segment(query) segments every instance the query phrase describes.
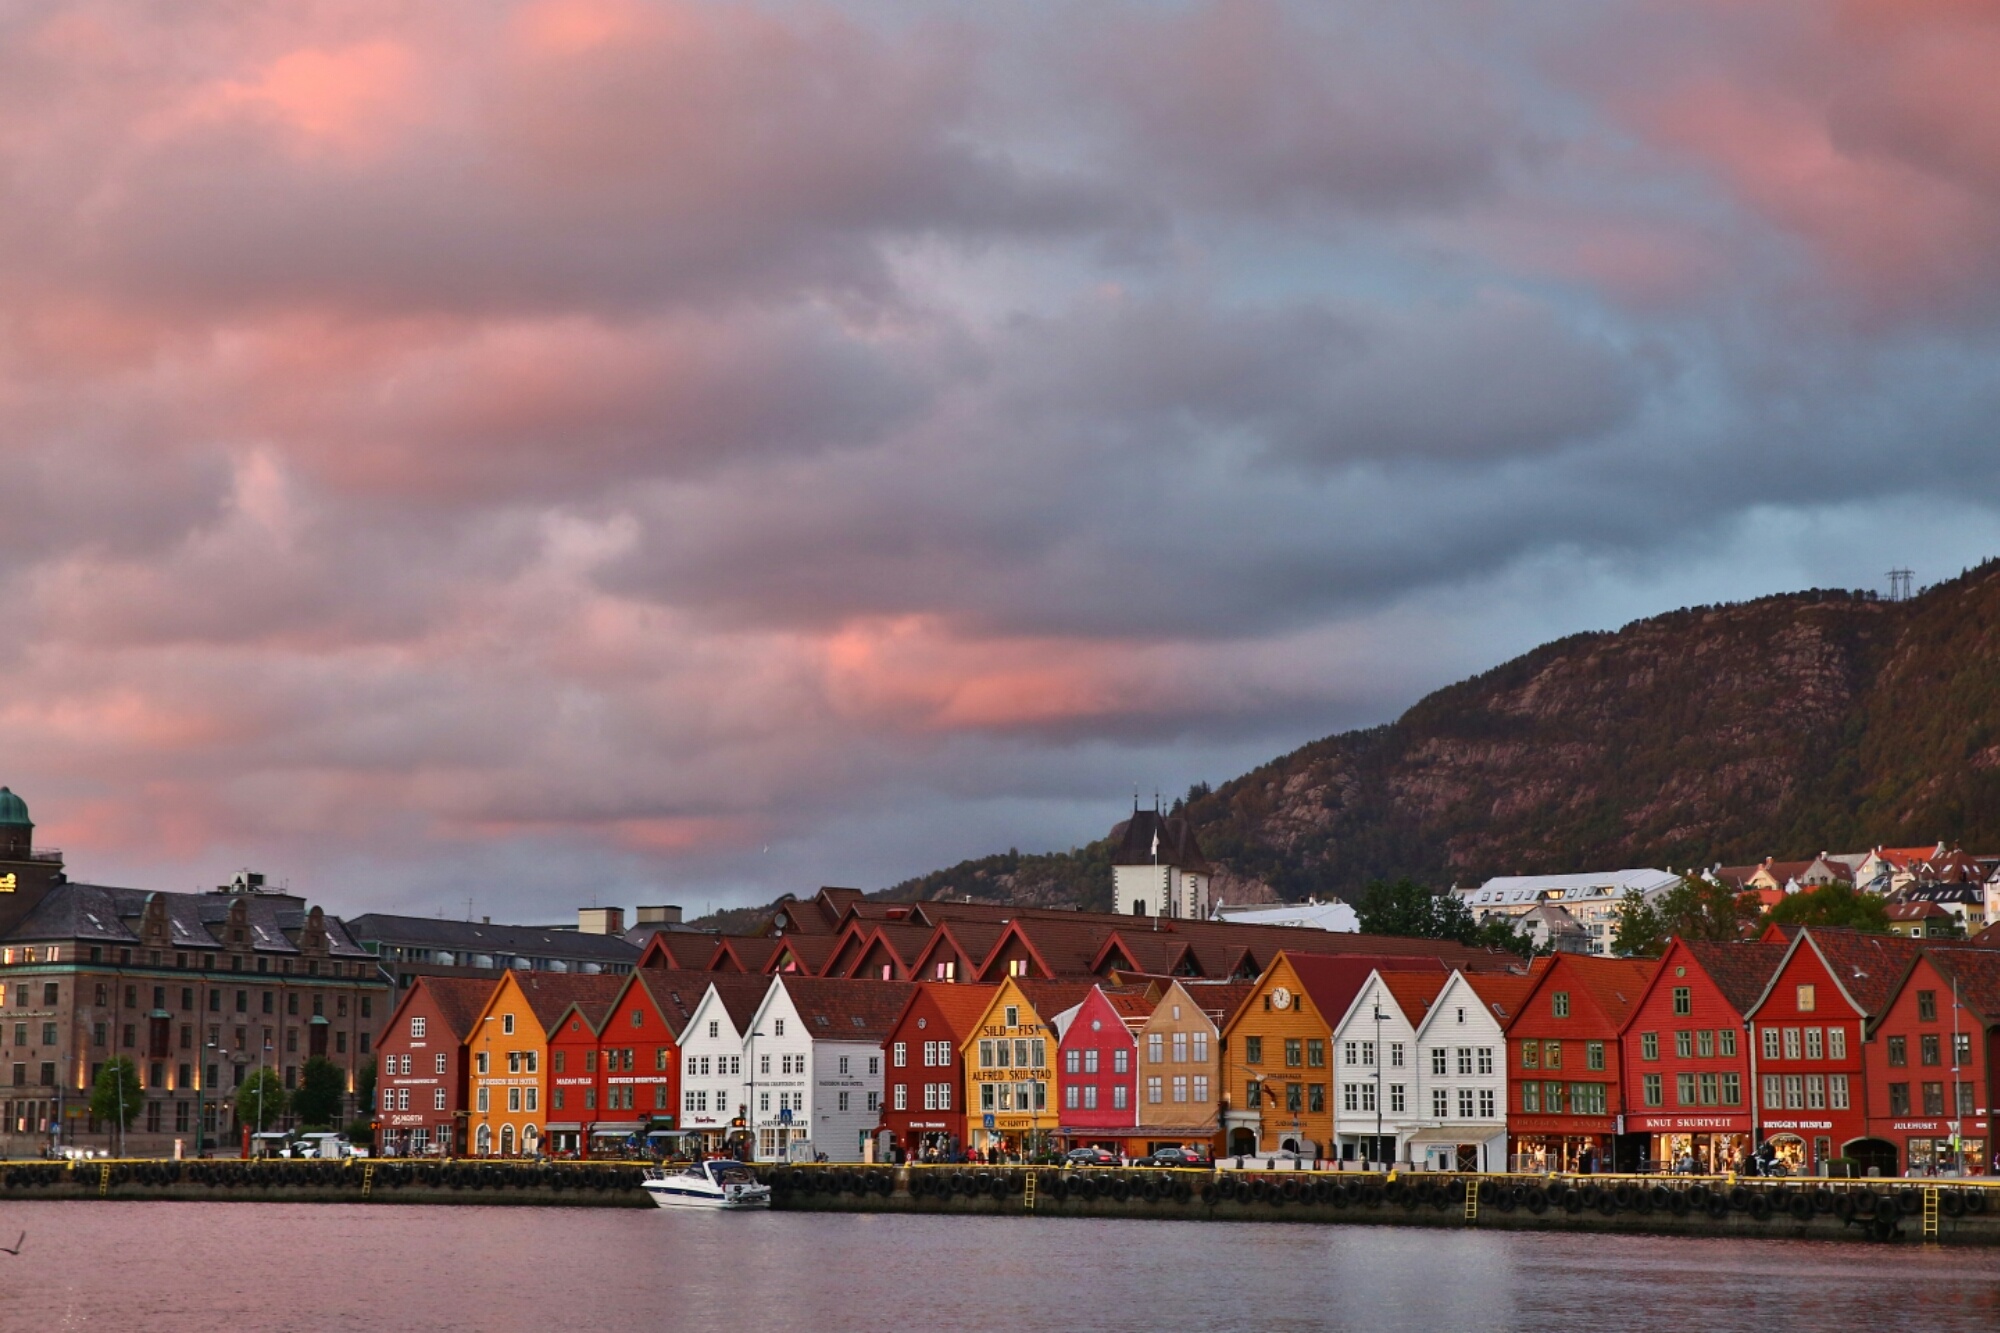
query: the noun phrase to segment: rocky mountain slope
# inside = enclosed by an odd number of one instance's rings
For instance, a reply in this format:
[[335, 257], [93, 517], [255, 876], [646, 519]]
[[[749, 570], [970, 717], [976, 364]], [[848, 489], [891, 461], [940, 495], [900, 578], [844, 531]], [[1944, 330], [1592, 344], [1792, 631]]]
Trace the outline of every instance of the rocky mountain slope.
[[[1423, 699], [1392, 724], [1318, 740], [1217, 788], [1190, 793], [1189, 805], [1227, 901], [1352, 894], [1371, 879], [1409, 874], [1439, 884], [1512, 874], [1642, 865], [1685, 866], [1942, 841], [2000, 852], [2000, 562], [1991, 562], [1903, 603], [1845, 591], [1806, 591], [1732, 605], [1682, 609], [1608, 632], [1570, 636]], [[1101, 907], [1110, 901], [1107, 845], [1099, 842], [1066, 854], [988, 856], [897, 885], [881, 896], [928, 897], [946, 892], [999, 901]]]

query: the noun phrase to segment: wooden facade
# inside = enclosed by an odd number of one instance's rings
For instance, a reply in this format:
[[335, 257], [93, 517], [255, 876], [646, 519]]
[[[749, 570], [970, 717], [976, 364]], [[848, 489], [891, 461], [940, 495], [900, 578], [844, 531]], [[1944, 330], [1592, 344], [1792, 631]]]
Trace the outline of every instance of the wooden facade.
[[1009, 976], [1000, 982], [971, 1034], [960, 1044], [961, 1056], [966, 1069], [966, 1097], [972, 1146], [976, 1151], [1034, 1155], [1053, 1150], [1060, 1125], [1060, 1110], [1055, 1074], [1059, 1036], [1054, 1021], [1057, 1015], [1081, 1003], [1090, 987], [1067, 983], [1035, 983]]
[[1624, 1110], [1621, 1034], [1632, 1007], [1641, 999], [1657, 965], [1654, 960], [1612, 959], [1560, 953], [1535, 961], [1533, 985], [1508, 1029], [1510, 1155], [1517, 1170], [1636, 1169], [1641, 1152], [1640, 1135], [1617, 1135]]
[[413, 981], [383, 1029], [377, 1048], [378, 1060], [376, 1126], [378, 1149], [386, 1155], [455, 1155], [466, 1150], [467, 1076], [464, 1042], [497, 982], [481, 978], [419, 976]]
[[898, 1149], [911, 1159], [950, 1159], [969, 1144], [966, 1045], [985, 1015], [998, 987], [940, 982], [917, 983], [885, 1041], [887, 1075], [881, 1123]]

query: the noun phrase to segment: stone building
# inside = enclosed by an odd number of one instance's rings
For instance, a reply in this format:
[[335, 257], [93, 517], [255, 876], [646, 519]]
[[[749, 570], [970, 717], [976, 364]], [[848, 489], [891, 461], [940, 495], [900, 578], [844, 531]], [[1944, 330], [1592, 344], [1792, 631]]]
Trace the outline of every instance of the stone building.
[[295, 1087], [305, 1061], [321, 1054], [345, 1071], [348, 1091], [341, 1122], [361, 1112], [354, 1080], [389, 1012], [388, 979], [336, 918], [248, 872], [209, 894], [156, 892], [70, 882], [59, 852], [35, 849], [26, 805], [0, 788], [0, 1153], [20, 1158], [63, 1146], [110, 1147], [110, 1129], [89, 1116], [90, 1090], [105, 1062], [118, 1055], [134, 1061], [144, 1093], [125, 1142], [134, 1155], [166, 1155], [178, 1139], [190, 1154], [197, 1144], [235, 1146], [241, 1129], [229, 1108], [235, 1088], [261, 1064]]

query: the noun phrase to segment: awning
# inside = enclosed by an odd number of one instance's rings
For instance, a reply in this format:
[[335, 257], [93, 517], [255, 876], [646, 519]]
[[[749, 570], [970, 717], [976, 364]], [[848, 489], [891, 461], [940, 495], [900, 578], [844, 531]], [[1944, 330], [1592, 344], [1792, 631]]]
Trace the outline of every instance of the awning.
[[581, 1122], [550, 1122], [545, 1128], [550, 1132], [580, 1132], [583, 1127]]
[[1506, 1133], [1506, 1125], [1490, 1123], [1485, 1125], [1446, 1126], [1421, 1129], [1406, 1141], [1411, 1145], [1438, 1143], [1455, 1144], [1479, 1144], [1487, 1142]]
[[591, 1123], [590, 1130], [594, 1136], [605, 1135], [623, 1135], [640, 1133], [646, 1129], [646, 1122], [632, 1121], [608, 1122], [603, 1121]]

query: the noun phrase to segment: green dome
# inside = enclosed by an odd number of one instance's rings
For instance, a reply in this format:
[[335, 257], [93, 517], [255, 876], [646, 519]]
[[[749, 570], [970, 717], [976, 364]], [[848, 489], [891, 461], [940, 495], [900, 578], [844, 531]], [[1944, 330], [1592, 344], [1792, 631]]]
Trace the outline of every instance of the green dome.
[[0, 826], [32, 826], [27, 806], [23, 800], [4, 786], [0, 786]]

